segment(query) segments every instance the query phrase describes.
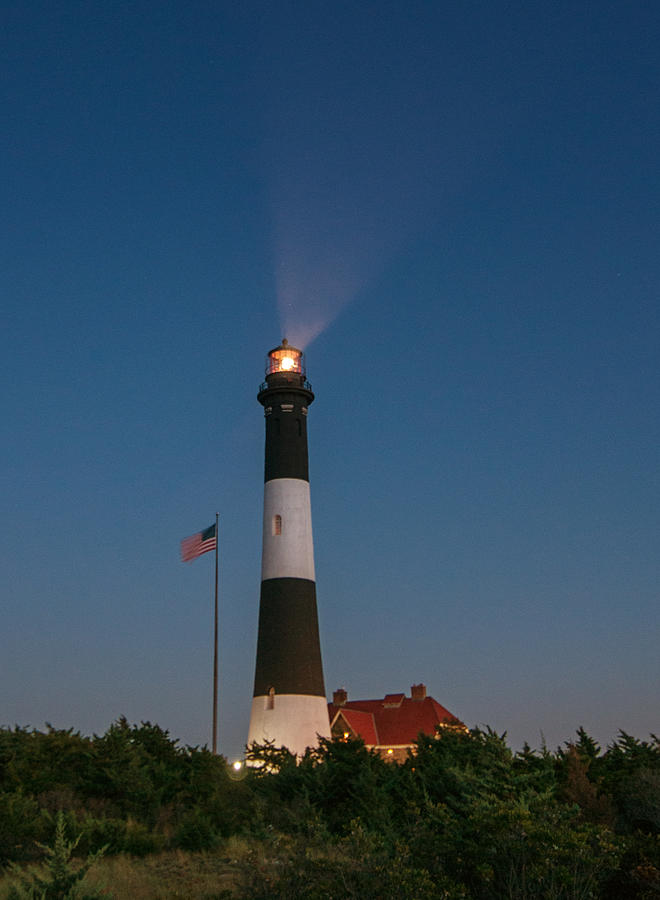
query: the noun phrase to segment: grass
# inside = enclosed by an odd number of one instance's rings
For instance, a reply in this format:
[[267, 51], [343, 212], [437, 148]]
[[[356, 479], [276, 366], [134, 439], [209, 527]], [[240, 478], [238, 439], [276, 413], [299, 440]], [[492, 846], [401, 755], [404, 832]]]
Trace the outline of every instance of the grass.
[[187, 853], [180, 851], [172, 851], [145, 858], [133, 858], [124, 855], [102, 859], [87, 876], [87, 884], [97, 889], [104, 888], [115, 898], [131, 898], [135, 900], [170, 900], [174, 898], [200, 898], [241, 897], [241, 874], [227, 857], [209, 853]]
[[[96, 861], [81, 883], [82, 892], [98, 892], [105, 896], [119, 900], [215, 900], [244, 897], [243, 887], [245, 866], [255, 859], [255, 848], [240, 838], [230, 838], [214, 852], [196, 853], [169, 851], [143, 858], [121, 855], [102, 858]], [[5, 900], [15, 879], [9, 873], [0, 877], [0, 900]], [[43, 872], [43, 867], [32, 865], [27, 870], [35, 872]]]
[[[47, 896], [61, 900], [83, 900], [87, 898], [115, 900], [243, 900], [247, 897], [264, 899], [333, 896], [360, 898], [372, 895], [361, 888], [365, 878], [372, 879], [374, 862], [365, 862], [370, 847], [360, 845], [360, 832], [357, 839], [337, 842], [321, 838], [294, 838], [274, 832], [262, 838], [229, 837], [213, 851], [195, 852], [173, 850], [141, 857], [124, 854], [101, 857], [95, 860], [73, 894], [54, 893]], [[35, 874], [43, 878], [47, 875], [47, 865], [32, 864], [0, 876], [0, 900], [9, 900], [11, 889], [22, 876]], [[383, 893], [383, 897], [418, 896], [391, 890]], [[71, 861], [70, 871], [75, 872], [84, 862], [80, 859]], [[318, 892], [320, 881], [327, 888], [326, 893]], [[42, 896], [38, 893], [25, 895], [34, 900]], [[314, 885], [316, 893], [309, 894], [310, 884]]]

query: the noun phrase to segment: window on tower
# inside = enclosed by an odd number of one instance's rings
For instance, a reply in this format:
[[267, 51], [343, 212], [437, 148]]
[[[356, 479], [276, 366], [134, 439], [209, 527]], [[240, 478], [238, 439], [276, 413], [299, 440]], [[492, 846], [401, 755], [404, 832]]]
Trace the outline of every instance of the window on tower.
[[281, 515], [277, 514], [273, 516], [273, 535], [278, 536], [282, 534], [282, 519]]

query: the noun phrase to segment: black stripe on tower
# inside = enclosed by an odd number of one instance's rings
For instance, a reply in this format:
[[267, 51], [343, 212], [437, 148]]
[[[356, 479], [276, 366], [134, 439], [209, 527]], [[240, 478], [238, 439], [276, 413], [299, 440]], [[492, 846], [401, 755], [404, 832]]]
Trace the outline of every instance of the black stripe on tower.
[[255, 675], [254, 696], [268, 695], [272, 687], [279, 694], [325, 695], [319, 636], [315, 583], [309, 580], [293, 578], [274, 578], [262, 582], [260, 605], [256, 671]]
[[300, 376], [268, 376], [267, 385], [258, 395], [258, 400], [264, 406], [266, 422], [265, 461], [265, 482], [277, 478], [296, 478], [309, 481], [307, 426], [307, 410], [314, 398], [314, 393], [302, 386], [304, 379]]

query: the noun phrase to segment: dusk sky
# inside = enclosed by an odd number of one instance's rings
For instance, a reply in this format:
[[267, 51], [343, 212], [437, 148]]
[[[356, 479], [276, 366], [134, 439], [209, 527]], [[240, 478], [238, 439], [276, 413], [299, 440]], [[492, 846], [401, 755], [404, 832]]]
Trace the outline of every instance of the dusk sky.
[[2, 467], [0, 725], [59, 726], [99, 734], [119, 717], [156, 722], [184, 744], [210, 744], [213, 554], [182, 564], [179, 540], [220, 518], [220, 751], [235, 759], [246, 740], [253, 684], [260, 582], [264, 420], [256, 397], [268, 352], [285, 336], [304, 350], [316, 400], [309, 413], [310, 470], [320, 628], [327, 694], [343, 685], [352, 699], [379, 697], [417, 683], [467, 724], [507, 731], [510, 744], [556, 747], [583, 726], [605, 745], [622, 729], [643, 738], [660, 730], [660, 373], [660, 4], [636, 2], [222, 2], [26, 2], [3, 5], [0, 70]]

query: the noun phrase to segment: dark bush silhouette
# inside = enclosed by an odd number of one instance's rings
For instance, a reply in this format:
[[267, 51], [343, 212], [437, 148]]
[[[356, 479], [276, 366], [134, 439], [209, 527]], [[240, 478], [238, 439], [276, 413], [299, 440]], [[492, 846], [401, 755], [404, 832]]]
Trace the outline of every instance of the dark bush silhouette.
[[582, 729], [558, 751], [524, 749], [514, 754], [502, 736], [489, 729], [441, 729], [437, 736], [419, 735], [415, 753], [404, 764], [388, 763], [358, 741], [324, 740], [298, 762], [288, 751], [267, 746], [250, 748], [251, 761], [258, 764], [237, 781], [231, 777], [225, 760], [204, 748], [183, 747], [155, 724], [131, 725], [122, 717], [102, 736], [85, 737], [71, 730], [0, 729], [0, 864], [37, 859], [60, 827], [80, 837], [72, 851], [83, 856], [101, 850], [143, 856], [168, 848], [221, 853], [224, 839], [239, 834], [262, 848], [258, 860], [241, 864], [246, 896], [283, 897], [483, 898], [529, 898], [596, 897], [645, 899], [660, 896], [660, 743], [655, 736], [644, 742], [622, 732], [605, 751]]

